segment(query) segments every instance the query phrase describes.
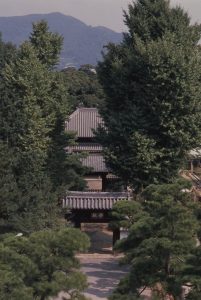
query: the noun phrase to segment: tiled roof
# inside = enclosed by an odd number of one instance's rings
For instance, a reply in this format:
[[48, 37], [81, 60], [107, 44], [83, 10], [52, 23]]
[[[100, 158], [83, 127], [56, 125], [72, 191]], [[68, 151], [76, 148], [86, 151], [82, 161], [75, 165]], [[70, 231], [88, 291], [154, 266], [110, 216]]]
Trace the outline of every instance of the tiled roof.
[[82, 162], [83, 166], [88, 167], [93, 169], [93, 172], [109, 172], [109, 171], [105, 164], [104, 159], [102, 155], [98, 153], [94, 154], [90, 154], [85, 158], [82, 159]]
[[66, 147], [66, 150], [70, 152], [80, 152], [84, 151], [89, 152], [101, 152], [103, 149], [101, 145], [96, 143], [79, 143], [79, 145], [70, 146]]
[[[66, 122], [66, 130], [71, 131], [77, 132], [77, 138], [83, 138], [94, 137], [93, 130], [98, 128], [98, 126], [104, 124], [96, 108], [78, 108], [70, 117], [68, 122]], [[93, 172], [98, 172], [105, 173], [109, 172], [109, 171], [105, 164], [103, 156], [101, 153], [103, 149], [102, 146], [96, 143], [80, 143], [74, 146], [69, 146], [65, 149], [69, 152], [80, 152], [84, 151], [89, 152], [88, 156], [82, 159], [82, 164], [86, 167], [91, 168]]]
[[77, 132], [77, 137], [82, 138], [89, 138], [94, 137], [94, 132], [93, 134], [92, 128], [97, 129], [99, 125], [103, 124], [103, 121], [99, 114], [97, 109], [95, 108], [79, 108], [74, 112], [72, 113], [69, 119], [70, 120], [66, 122], [65, 126], [66, 130], [70, 131]]
[[128, 194], [125, 192], [115, 192], [117, 193], [109, 192], [69, 192], [69, 195], [64, 199], [63, 200], [63, 208], [68, 208], [78, 210], [82, 209], [83, 210], [87, 209], [96, 210], [111, 210], [116, 202], [124, 199], [128, 199]]

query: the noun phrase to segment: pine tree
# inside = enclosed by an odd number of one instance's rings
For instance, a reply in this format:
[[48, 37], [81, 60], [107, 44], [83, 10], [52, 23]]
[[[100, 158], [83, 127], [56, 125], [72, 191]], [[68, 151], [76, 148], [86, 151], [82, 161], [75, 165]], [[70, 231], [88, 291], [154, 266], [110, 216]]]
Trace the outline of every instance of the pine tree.
[[187, 260], [186, 265], [182, 271], [183, 279], [183, 284], [188, 288], [189, 292], [186, 298], [186, 299], [191, 300], [198, 300], [200, 299], [201, 287], [201, 248], [199, 245], [197, 248], [192, 251], [189, 255]]
[[192, 204], [190, 195], [183, 192], [183, 182], [173, 183], [175, 184], [153, 185], [148, 186], [137, 200], [139, 202], [131, 201], [127, 204], [123, 202], [117, 203], [114, 208], [114, 212], [119, 215], [120, 207], [131, 205], [132, 210], [129, 210], [128, 217], [124, 214], [124, 220], [120, 221], [120, 226], [125, 226], [125, 220], [130, 219], [129, 232], [128, 237], [120, 241], [116, 246], [118, 250], [125, 252], [126, 256], [124, 260], [130, 267], [130, 273], [121, 283], [115, 294], [113, 299], [118, 299], [118, 295], [128, 297], [139, 297], [141, 292], [146, 288], [151, 288], [154, 294], [160, 299], [165, 299], [169, 294], [174, 299], [178, 299], [181, 295], [183, 282], [181, 273], [186, 264], [185, 263], [186, 258], [189, 254], [196, 246], [196, 235], [198, 224], [195, 214], [196, 205]]
[[89, 241], [88, 237], [76, 229], [69, 228], [57, 231], [49, 230], [34, 233], [29, 236], [9, 235], [1, 237], [0, 246], [0, 264], [1, 268], [0, 273], [0, 299], [24, 300], [31, 299], [45, 300], [52, 296], [56, 296], [61, 291], [67, 292], [67, 299], [85, 299], [81, 293], [86, 286], [86, 277], [79, 270], [80, 266], [79, 261], [75, 258], [75, 254], [79, 251], [86, 251], [89, 245]]
[[11, 43], [10, 42], [6, 43], [3, 41], [1, 33], [0, 34], [0, 71], [4, 67], [6, 63], [10, 63], [13, 58], [14, 60], [14, 58], [16, 54], [16, 47]]
[[200, 79], [201, 62], [200, 49], [198, 45], [200, 38], [201, 27], [197, 25], [191, 25], [188, 15], [179, 7], [171, 8], [167, 0], [139, 0], [129, 6], [128, 13], [125, 13], [125, 22], [128, 27], [128, 33], [124, 35], [123, 42], [119, 45], [110, 44], [103, 58], [103, 62], [99, 62], [98, 73], [106, 95], [105, 105], [101, 112], [107, 129], [99, 130], [98, 138], [105, 148], [105, 158], [107, 163], [116, 174], [136, 189], [140, 189], [152, 183], [170, 182], [181, 167], [187, 152], [191, 149], [200, 146], [201, 121], [200, 117], [201, 109], [199, 77]]

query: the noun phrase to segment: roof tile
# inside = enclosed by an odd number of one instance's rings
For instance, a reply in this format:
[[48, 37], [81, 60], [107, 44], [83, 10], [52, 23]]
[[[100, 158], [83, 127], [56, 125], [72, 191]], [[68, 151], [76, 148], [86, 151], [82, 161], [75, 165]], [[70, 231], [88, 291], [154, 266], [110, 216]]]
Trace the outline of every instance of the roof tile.
[[72, 113], [68, 121], [66, 121], [65, 126], [66, 130], [76, 132], [78, 138], [83, 138], [94, 137], [94, 134], [92, 129], [97, 130], [98, 126], [103, 124], [103, 121], [98, 112], [97, 108], [79, 108], [73, 113]]
[[100, 193], [94, 192], [69, 192], [69, 195], [64, 199], [63, 200], [63, 208], [68, 208], [78, 210], [83, 210], [87, 209], [94, 210], [110, 210], [112, 209], [114, 204], [119, 201], [124, 199], [128, 199], [128, 194], [125, 192], [98, 192]]

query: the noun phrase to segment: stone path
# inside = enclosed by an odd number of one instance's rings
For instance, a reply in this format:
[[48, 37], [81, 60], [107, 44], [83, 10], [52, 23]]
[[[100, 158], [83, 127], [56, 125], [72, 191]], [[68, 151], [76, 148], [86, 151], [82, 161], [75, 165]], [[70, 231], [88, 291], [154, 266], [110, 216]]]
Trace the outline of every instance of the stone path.
[[[120, 256], [114, 256], [112, 253], [112, 233], [107, 230], [107, 226], [103, 226], [101, 223], [101, 231], [97, 226], [97, 224], [93, 225], [91, 224], [84, 228], [89, 236], [91, 241], [91, 246], [88, 254], [81, 254], [77, 256], [81, 263], [81, 271], [86, 274], [88, 282], [88, 287], [84, 293], [86, 297], [92, 300], [106, 300], [112, 293], [117, 286], [121, 278], [122, 278], [126, 275], [128, 271], [128, 267], [120, 266], [119, 263]], [[150, 300], [150, 292], [146, 290], [142, 295], [142, 300]], [[55, 300], [62, 300], [65, 294], [61, 292]]]
[[[120, 267], [118, 261], [120, 259], [109, 254], [83, 254], [78, 256], [81, 263], [82, 269], [81, 267], [82, 272], [86, 274], [89, 285], [84, 294], [88, 298], [92, 300], [106, 300], [108, 296], [112, 294], [113, 290], [115, 289], [118, 284], [120, 279], [125, 276], [128, 271], [126, 267]], [[56, 299], [57, 300], [62, 300], [65, 294], [62, 291]]]
[[82, 271], [87, 275], [89, 287], [85, 292], [85, 295], [93, 300], [106, 300], [112, 293], [118, 284], [121, 278], [125, 276], [127, 272], [127, 268], [121, 266], [121, 268], [118, 263], [119, 259], [111, 255], [103, 255], [105, 254], [100, 255], [92, 254], [93, 255], [87, 254], [89, 255], [81, 255], [80, 259], [82, 266]]

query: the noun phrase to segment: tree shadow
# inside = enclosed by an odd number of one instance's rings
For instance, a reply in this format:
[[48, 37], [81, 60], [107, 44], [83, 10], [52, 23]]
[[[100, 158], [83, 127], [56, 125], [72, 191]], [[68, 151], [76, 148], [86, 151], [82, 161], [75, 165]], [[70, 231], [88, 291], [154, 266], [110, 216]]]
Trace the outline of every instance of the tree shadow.
[[83, 269], [88, 278], [89, 284], [89, 286], [85, 292], [90, 295], [91, 299], [95, 297], [102, 298], [106, 298], [110, 295], [111, 295], [113, 291], [116, 287], [121, 279], [128, 273], [128, 267], [126, 266], [120, 266], [117, 260], [113, 259], [107, 259], [106, 261], [102, 262], [86, 262], [82, 264]]
[[83, 231], [89, 236], [91, 242], [91, 246], [89, 250], [89, 253], [111, 254], [112, 254], [112, 249], [113, 233], [105, 228], [100, 226], [99, 229], [96, 223], [93, 229], [93, 227], [89, 228], [85, 228]]

